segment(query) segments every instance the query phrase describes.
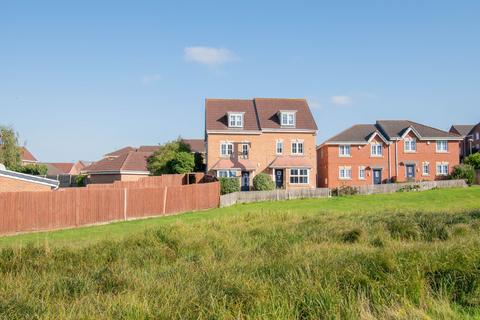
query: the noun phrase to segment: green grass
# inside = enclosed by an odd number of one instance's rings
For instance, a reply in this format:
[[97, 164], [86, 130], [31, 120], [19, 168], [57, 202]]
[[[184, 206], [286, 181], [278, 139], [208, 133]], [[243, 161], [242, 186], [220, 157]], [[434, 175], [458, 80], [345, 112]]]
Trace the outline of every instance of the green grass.
[[181, 215], [52, 232], [31, 234], [0, 238], [0, 319], [56, 318], [169, 319], [174, 318], [197, 319], [324, 319], [344, 318], [349, 319], [480, 319], [480, 187], [465, 189], [435, 190], [424, 192], [256, 203]]

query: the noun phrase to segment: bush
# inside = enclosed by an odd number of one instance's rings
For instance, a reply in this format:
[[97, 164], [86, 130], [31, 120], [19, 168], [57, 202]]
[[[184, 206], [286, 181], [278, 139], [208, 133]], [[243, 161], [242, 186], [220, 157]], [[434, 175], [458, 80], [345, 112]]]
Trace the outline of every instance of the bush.
[[223, 177], [221, 178], [220, 179], [220, 187], [221, 187], [220, 191], [222, 195], [240, 191], [240, 182], [239, 178], [235, 177], [229, 178]]
[[465, 158], [464, 163], [465, 164], [472, 166], [473, 168], [477, 170], [480, 169], [480, 152], [479, 152], [472, 154]]
[[75, 183], [77, 187], [84, 187], [86, 186], [87, 176], [88, 175], [79, 175], [75, 177]]
[[332, 191], [332, 195], [335, 196], [341, 196], [354, 195], [358, 194], [358, 189], [354, 187], [350, 186], [342, 186], [340, 187], [334, 188]]
[[450, 176], [451, 179], [459, 179], [466, 180], [466, 182], [470, 185], [474, 183], [475, 177], [475, 171], [473, 166], [466, 164], [461, 164], [454, 167]]
[[397, 190], [397, 192], [406, 192], [419, 191], [420, 189], [420, 185], [415, 184], [413, 185], [406, 185]]
[[253, 184], [254, 190], [261, 191], [275, 190], [275, 183], [270, 175], [263, 173], [259, 173], [261, 174], [256, 175], [253, 180]]
[[17, 167], [13, 170], [15, 171], [26, 174], [35, 175], [45, 176], [47, 174], [48, 170], [47, 166], [43, 164], [28, 164], [26, 165]]

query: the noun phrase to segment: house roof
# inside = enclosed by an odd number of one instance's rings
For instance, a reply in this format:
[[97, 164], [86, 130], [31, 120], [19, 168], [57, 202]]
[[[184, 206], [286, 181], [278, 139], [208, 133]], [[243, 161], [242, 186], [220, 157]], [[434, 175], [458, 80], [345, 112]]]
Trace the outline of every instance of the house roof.
[[387, 140], [391, 140], [399, 138], [408, 130], [411, 129], [420, 135], [420, 138], [428, 138], [454, 140], [458, 140], [459, 139], [458, 135], [454, 134], [435, 128], [407, 120], [379, 120], [374, 124], [359, 124], [355, 125], [326, 140], [325, 143], [333, 143], [352, 142], [367, 143], [372, 136], [376, 132], [378, 133]]
[[192, 152], [199, 153], [204, 153], [206, 152], [205, 147], [205, 141], [202, 139], [183, 139], [183, 142], [188, 145], [189, 145]]
[[36, 162], [37, 160], [29, 150], [25, 147], [21, 147], [21, 160], [24, 161], [32, 162]]
[[50, 186], [53, 188], [58, 188], [59, 184], [59, 181], [55, 180], [32, 175], [28, 174], [25, 174], [8, 170], [5, 169], [3, 165], [1, 166], [0, 167], [0, 176], [1, 176], [13, 179], [25, 181], [31, 183], [46, 185]]
[[311, 168], [313, 164], [303, 157], [287, 156], [279, 156], [274, 159], [274, 160], [270, 165], [269, 167], [272, 168]]
[[109, 153], [108, 153], [103, 156], [108, 157], [115, 157], [121, 155], [130, 151], [134, 151], [136, 149], [130, 146], [127, 146]]
[[145, 146], [141, 146], [135, 151], [146, 152], [153, 152], [157, 151], [160, 147], [159, 145], [148, 146], [144, 145]]
[[228, 158], [230, 159], [222, 159], [218, 160], [212, 168], [212, 170], [233, 169], [235, 169], [248, 170], [248, 171], [257, 169], [256, 168], [256, 167], [250, 160], [246, 159], [232, 159]]
[[462, 136], [465, 136], [469, 134], [476, 125], [472, 124], [470, 125], [452, 125], [449, 131], [452, 133], [456, 133]]
[[153, 152], [129, 151], [118, 156], [105, 158], [97, 162], [92, 163], [91, 165], [83, 169], [83, 171], [91, 174], [100, 173], [108, 173], [137, 172], [142, 172], [148, 174], [147, 163], [147, 159]]
[[48, 171], [47, 174], [50, 175], [69, 174], [75, 164], [73, 163], [42, 163], [47, 166]]
[[[205, 119], [206, 130], [227, 130], [232, 132], [239, 131], [258, 131], [268, 129], [284, 129], [280, 124], [280, 120], [278, 116], [279, 111], [294, 111], [296, 115], [296, 124], [295, 129], [312, 130], [317, 130], [317, 126], [309, 108], [307, 101], [303, 99], [267, 98], [256, 98], [252, 99], [206, 99], [206, 114]], [[244, 121], [243, 128], [229, 128], [227, 116], [229, 112], [240, 112], [244, 113]]]

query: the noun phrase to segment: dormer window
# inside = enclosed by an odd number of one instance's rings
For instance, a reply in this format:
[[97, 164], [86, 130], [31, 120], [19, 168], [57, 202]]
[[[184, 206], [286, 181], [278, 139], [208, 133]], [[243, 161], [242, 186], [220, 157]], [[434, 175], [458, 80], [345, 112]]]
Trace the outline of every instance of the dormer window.
[[243, 128], [243, 118], [244, 114], [239, 112], [229, 112], [228, 115], [229, 122], [229, 127], [234, 128]]
[[295, 125], [295, 111], [280, 111], [279, 115], [280, 117], [281, 126], [287, 126], [294, 127]]

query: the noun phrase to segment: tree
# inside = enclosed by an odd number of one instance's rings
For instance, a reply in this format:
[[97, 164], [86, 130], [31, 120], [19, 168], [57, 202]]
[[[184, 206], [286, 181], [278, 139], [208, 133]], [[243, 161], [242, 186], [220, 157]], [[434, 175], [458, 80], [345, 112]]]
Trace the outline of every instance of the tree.
[[467, 184], [469, 185], [473, 184], [473, 183], [475, 179], [475, 171], [473, 167], [473, 166], [466, 164], [461, 164], [454, 167], [450, 176], [450, 178], [455, 179], [459, 179], [466, 180]]
[[190, 149], [189, 145], [184, 143], [180, 137], [174, 141], [168, 142], [160, 146], [159, 150], [155, 151], [152, 156], [149, 157], [147, 161], [147, 168], [153, 175], [170, 174], [192, 172], [194, 168], [194, 157]]
[[44, 176], [47, 174], [48, 170], [47, 166], [43, 164], [26, 164], [26, 165], [15, 167], [15, 171], [22, 173], [33, 175], [37, 175]]
[[14, 170], [21, 166], [21, 150], [18, 144], [18, 135], [13, 128], [9, 127], [0, 127], [0, 163], [4, 164], [7, 169]]
[[205, 171], [205, 167], [204, 158], [203, 154], [196, 152], [194, 155], [195, 164], [195, 168], [194, 171], [197, 172], [203, 172]]
[[480, 169], [480, 152], [479, 152], [472, 154], [465, 158], [464, 160], [464, 164], [470, 165], [475, 169], [477, 170]]

